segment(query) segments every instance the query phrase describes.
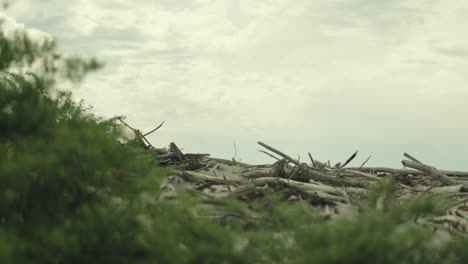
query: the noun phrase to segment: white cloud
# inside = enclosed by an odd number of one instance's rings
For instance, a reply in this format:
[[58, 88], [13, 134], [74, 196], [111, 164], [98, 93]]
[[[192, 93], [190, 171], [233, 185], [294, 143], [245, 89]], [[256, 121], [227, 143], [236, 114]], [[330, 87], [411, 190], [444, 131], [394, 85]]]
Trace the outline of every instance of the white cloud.
[[[423, 148], [430, 160], [452, 166], [467, 161], [468, 141], [463, 137], [468, 131], [468, 124], [461, 121], [468, 109], [464, 101], [468, 97], [467, 80], [467, 17], [468, 4], [464, 1], [447, 1], [423, 0], [417, 1], [329, 0], [317, 1], [298, 0], [178, 1], [128, 1], [92, 0], [62, 1], [54, 0], [47, 3], [48, 16], [64, 21], [54, 34], [63, 38], [67, 45], [92, 52], [110, 62], [105, 70], [91, 77], [76, 93], [96, 107], [96, 111], [104, 115], [125, 114], [138, 126], [149, 129], [157, 121], [167, 119], [166, 126], [155, 139], [161, 145], [172, 139], [183, 142], [188, 146], [197, 146], [201, 142], [209, 142], [205, 149], [195, 150], [211, 152], [215, 155], [227, 155], [232, 149], [224, 150], [217, 145], [236, 138], [244, 142], [252, 142], [264, 138], [290, 146], [293, 152], [305, 152], [307, 143], [334, 159], [355, 146], [367, 150], [393, 154]], [[247, 161], [260, 159], [255, 155], [257, 146], [244, 147]], [[444, 150], [437, 146], [460, 147], [452, 155], [458, 157], [451, 161]], [[29, 14], [31, 26], [45, 16], [45, 11]], [[18, 8], [18, 17], [25, 17], [25, 9]], [[375, 163], [385, 163], [387, 158], [383, 155]], [[41, 24], [44, 31], [48, 24]]]
[[52, 40], [53, 38], [49, 33], [33, 28], [29, 27], [25, 27], [25, 24], [19, 23], [13, 18], [4, 13], [0, 13], [0, 23], [1, 29], [3, 33], [6, 38], [12, 38], [18, 32], [25, 32], [32, 40], [36, 42], [41, 43]]

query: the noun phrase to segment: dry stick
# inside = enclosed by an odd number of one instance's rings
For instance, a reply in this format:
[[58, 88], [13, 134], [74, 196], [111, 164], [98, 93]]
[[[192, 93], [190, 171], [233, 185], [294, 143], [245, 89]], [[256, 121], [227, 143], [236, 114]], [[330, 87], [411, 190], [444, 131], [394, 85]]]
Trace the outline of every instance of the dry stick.
[[363, 168], [364, 165], [369, 161], [372, 156], [371, 154], [361, 165], [359, 168], [359, 169]]
[[380, 180], [380, 178], [374, 175], [365, 173], [363, 172], [357, 171], [350, 169], [345, 169], [341, 172], [341, 176], [358, 176], [365, 177], [369, 179], [378, 180]]
[[116, 118], [129, 128], [134, 131], [136, 130], [138, 130], [132, 127], [128, 124], [120, 117]]
[[186, 180], [193, 181], [204, 181], [209, 182], [215, 184], [223, 185], [228, 184], [235, 185], [240, 183], [241, 181], [237, 180], [225, 179], [221, 179], [221, 178], [208, 175], [200, 173], [189, 171], [187, 171], [173, 170], [172, 174], [185, 178]]
[[314, 159], [314, 163], [316, 167], [315, 168], [322, 170], [322, 169], [331, 170], [331, 168], [325, 168], [327, 166], [327, 163], [324, 163], [316, 159]]
[[272, 167], [269, 171], [268, 174], [274, 175], [279, 177], [282, 171], [283, 173], [284, 168], [287, 163], [287, 160], [283, 159], [281, 159], [274, 163]]
[[298, 162], [291, 157], [286, 154], [285, 154], [278, 150], [259, 141], [258, 144], [275, 153], [284, 158], [290, 162], [298, 166], [302, 166]]
[[327, 167], [326, 169], [327, 163], [324, 163], [320, 164], [319, 170], [320, 168], [320, 170], [327, 169]]
[[[324, 174], [319, 172], [310, 167], [300, 163], [293, 159], [289, 156], [277, 150], [272, 147], [260, 142], [257, 143], [277, 154], [281, 156], [290, 162], [298, 166], [299, 167], [305, 167], [310, 172], [312, 176], [323, 178], [329, 178]], [[375, 176], [357, 172], [355, 171], [348, 171], [349, 173], [358, 174], [365, 177], [375, 179], [379, 179], [379, 178]], [[321, 165], [323, 166], [322, 167], [318, 169], [323, 169], [326, 165], [326, 163]]]
[[144, 135], [141, 134], [141, 132], [139, 132], [139, 130], [132, 127], [124, 121], [123, 120], [121, 117], [116, 118], [123, 123], [125, 125], [132, 130], [137, 134], [142, 137], [143, 140], [147, 143], [149, 147], [154, 148], [150, 142], [146, 139]]
[[234, 143], [234, 147], [235, 153], [234, 157], [232, 159], [234, 163], [236, 160], [237, 154], [237, 150], [236, 143]]
[[352, 156], [347, 159], [349, 160], [346, 160], [346, 162], [340, 166], [339, 167], [339, 168], [343, 168], [344, 167], [352, 161], [357, 155], [358, 151], [355, 151], [354, 155], [353, 153]]
[[[222, 162], [224, 163], [233, 164], [232, 160], [223, 159], [221, 158], [209, 157], [209, 159], [216, 161]], [[237, 166], [238, 165], [241, 165], [247, 167], [251, 167], [264, 166], [262, 165], [253, 165], [245, 163], [238, 161], [236, 161]]]
[[[321, 185], [310, 183], [306, 183], [293, 180], [283, 179], [285, 178], [267, 177], [258, 178], [251, 181], [251, 183], [257, 186], [263, 186], [266, 184], [283, 184], [287, 186], [294, 187], [307, 192], [321, 192], [329, 194], [334, 196], [343, 197], [342, 190], [338, 188], [326, 185]], [[346, 190], [353, 194], [357, 194], [361, 195], [367, 193], [365, 189], [351, 187]]]
[[232, 192], [229, 182], [228, 184], [224, 171], [223, 173], [223, 177], [226, 183], [229, 193], [233, 193]]
[[382, 167], [351, 167], [347, 169], [364, 172], [383, 173], [395, 174], [410, 175], [421, 175], [425, 174], [423, 172], [412, 169], [397, 169]]
[[[303, 165], [310, 169], [315, 170], [321, 170], [327, 165], [323, 163], [316, 159], [312, 159], [314, 162], [310, 165], [306, 163], [303, 163]], [[325, 170], [330, 171], [333, 169], [331, 168], [325, 168]], [[309, 158], [311, 157], [310, 155]]]
[[459, 183], [453, 179], [448, 177], [448, 176], [434, 168], [416, 161], [410, 160], [403, 160], [402, 162], [403, 166], [418, 170], [423, 172], [433, 178], [447, 185], [455, 185]]
[[[294, 172], [292, 173], [291, 174], [288, 178], [288, 180], [292, 179], [299, 171], [300, 169], [299, 165]], [[297, 162], [299, 164], [300, 164], [300, 157], [299, 155]]]
[[450, 176], [461, 177], [468, 177], [468, 172], [462, 171], [457, 171], [443, 170], [439, 170], [446, 174]]
[[262, 150], [258, 150], [258, 151], [263, 153], [277, 160], [281, 160], [280, 159], [274, 156], [267, 152]]
[[[342, 170], [341, 175], [344, 176], [359, 176], [368, 178], [374, 180], [379, 180], [380, 178], [371, 174], [365, 173], [362, 172], [358, 170], [354, 170], [353, 168], [346, 168]], [[321, 169], [323, 169], [324, 168], [329, 171], [335, 169], [340, 169], [343, 167], [337, 167], [337, 164], [333, 169], [331, 168], [325, 168], [326, 164], [325, 162], [320, 168]], [[346, 162], [348, 163], [351, 161], [349, 160]], [[357, 154], [357, 150], [356, 153], [352, 155], [355, 156], [353, 155]]]
[[146, 137], [141, 134], [142, 133], [138, 131], [140, 130], [137, 130], [139, 134], [142, 138], [148, 145], [149, 147], [154, 148], [150, 142], [146, 139]]
[[415, 158], [413, 157], [409, 154], [405, 152], [403, 155], [407, 158], [417, 163], [423, 164], [423, 163], [419, 161]]
[[258, 190], [256, 186], [252, 184], [247, 184], [238, 188], [228, 195], [228, 197], [239, 198], [245, 196], [246, 196], [252, 193], [256, 193]]
[[142, 136], [144, 137], [149, 135], [157, 130], [163, 125], [165, 121], [163, 121], [159, 126], [149, 132], [148, 132]]
[[314, 160], [311, 154], [310, 153], [309, 151], [308, 155], [312, 163], [313, 167], [316, 167], [316, 165]]
[[184, 155], [174, 142], [171, 142], [169, 146], [170, 151], [181, 161], [185, 160], [185, 156]]
[[345, 197], [347, 204], [351, 205], [352, 204], [347, 193], [342, 186], [343, 189], [341, 190], [343, 194], [344, 198]]
[[428, 190], [424, 191], [426, 190], [419, 190], [412, 188], [411, 187], [401, 183], [397, 183], [398, 185], [399, 186], [405, 189], [409, 190], [413, 192], [421, 193], [425, 194], [427, 191]]

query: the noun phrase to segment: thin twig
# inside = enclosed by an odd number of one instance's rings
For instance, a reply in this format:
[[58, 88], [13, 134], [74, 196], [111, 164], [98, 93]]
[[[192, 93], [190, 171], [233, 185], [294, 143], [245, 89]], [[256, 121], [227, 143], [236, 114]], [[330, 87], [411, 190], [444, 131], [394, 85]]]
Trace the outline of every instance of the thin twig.
[[325, 163], [321, 164], [321, 166], [317, 169], [323, 170], [327, 165], [327, 163]]
[[[297, 166], [295, 171], [292, 173], [291, 174], [288, 178], [288, 180], [292, 179], [298, 172], [300, 169], [300, 168], [301, 167]], [[298, 156], [298, 158], [297, 163], [300, 164], [300, 156]]]
[[259, 141], [258, 144], [275, 153], [281, 156], [290, 162], [296, 165], [300, 166], [300, 164], [296, 162], [293, 158], [288, 155], [281, 152], [282, 151], [277, 150], [274, 148]]
[[361, 169], [370, 159], [372, 156], [371, 154], [361, 165], [359, 168]]
[[142, 135], [140, 131], [138, 130], [139, 133], [142, 138], [148, 145], [147, 147], [152, 148], [154, 148], [150, 142], [146, 139], [146, 137]]
[[234, 162], [237, 156], [237, 150], [236, 143], [234, 142], [235, 155], [234, 155], [233, 160]]
[[147, 134], [141, 135], [144, 137], [149, 135], [157, 130], [163, 125], [165, 121], [163, 121], [159, 126], [149, 132], [145, 133]]
[[132, 127], [128, 124], [120, 117], [116, 118], [129, 128], [134, 131], [138, 130]]
[[316, 166], [315, 162], [311, 154], [310, 153], [309, 151], [308, 155], [310, 159], [313, 166], [313, 167], [317, 167]]
[[126, 126], [132, 130], [138, 135], [136, 136], [139, 136], [144, 140], [146, 144], [148, 144], [149, 145], [144, 147], [146, 148], [148, 147], [151, 148], [155, 148], [152, 145], [139, 130], [132, 127], [127, 123], [120, 117], [116, 118], [120, 121]]
[[348, 158], [348, 160], [346, 160], [346, 162], [340, 166], [339, 167], [339, 168], [343, 168], [344, 167], [352, 161], [357, 155], [358, 151], [354, 151], [356, 152], [352, 154], [351, 157]]
[[258, 150], [258, 151], [263, 153], [277, 160], [280, 160], [280, 158], [278, 158], [265, 151], [261, 150]]

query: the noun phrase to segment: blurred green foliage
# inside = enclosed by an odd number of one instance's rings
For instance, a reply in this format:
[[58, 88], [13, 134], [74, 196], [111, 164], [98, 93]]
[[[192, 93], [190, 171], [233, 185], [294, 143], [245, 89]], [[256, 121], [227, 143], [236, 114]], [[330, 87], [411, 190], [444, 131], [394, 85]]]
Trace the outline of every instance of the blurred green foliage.
[[[178, 203], [156, 203], [160, 182], [172, 169], [157, 166], [149, 154], [135, 144], [122, 145], [117, 139], [123, 137], [122, 130], [115, 119], [104, 120], [89, 113], [83, 103], [74, 101], [70, 92], [59, 91], [56, 72], [62, 72], [61, 78], [78, 83], [88, 73], [103, 66], [95, 59], [67, 58], [58, 53], [54, 42], [36, 43], [19, 31], [10, 39], [0, 33], [0, 187], [0, 263], [217, 263], [468, 263], [467, 239], [456, 240], [437, 247], [433, 246], [431, 232], [420, 227], [403, 225], [405, 220], [437, 211], [437, 206], [430, 201], [414, 201], [401, 205], [394, 198], [394, 186], [390, 179], [370, 188], [369, 199], [362, 203], [360, 216], [353, 220], [326, 221], [305, 202], [291, 203], [275, 195], [266, 195], [249, 206], [239, 201], [226, 201], [225, 209], [244, 214], [251, 208], [263, 213], [259, 225], [246, 225], [241, 221], [228, 222], [221, 225], [207, 218], [193, 216], [190, 209], [198, 203], [198, 199], [180, 199]], [[31, 69], [34, 73], [13, 73], [12, 68]], [[39, 62], [40, 68], [33, 70], [34, 62]], [[54, 94], [50, 93], [53, 87], [58, 88]]]

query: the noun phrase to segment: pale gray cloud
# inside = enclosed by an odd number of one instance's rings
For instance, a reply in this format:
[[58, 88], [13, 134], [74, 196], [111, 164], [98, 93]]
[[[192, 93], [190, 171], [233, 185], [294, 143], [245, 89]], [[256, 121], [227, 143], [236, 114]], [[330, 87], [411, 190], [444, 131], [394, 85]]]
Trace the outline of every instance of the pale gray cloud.
[[166, 118], [166, 126], [151, 138], [155, 143], [165, 145], [173, 140], [184, 146], [186, 151], [207, 152], [228, 158], [233, 155], [232, 143], [236, 141], [242, 158], [248, 162], [263, 162], [269, 160], [257, 151], [256, 140], [263, 140], [293, 154], [297, 153], [304, 157], [310, 151], [322, 159], [345, 159], [354, 149], [360, 149], [363, 155], [374, 154], [373, 164], [398, 166], [402, 151], [411, 152], [436, 166], [468, 169], [468, 126], [465, 115], [468, 111], [467, 69], [468, 4], [464, 1], [416, 0], [412, 1], [330, 0], [313, 1], [261, 0], [214, 1], [210, 0], [158, 1], [101, 0], [47, 1], [18, 0], [10, 11], [10, 15], [30, 26], [49, 32], [58, 38], [64, 49], [98, 56], [108, 62], [107, 68], [89, 78], [75, 93], [96, 107], [94, 111], [106, 116], [125, 114], [138, 127], [148, 129]]

